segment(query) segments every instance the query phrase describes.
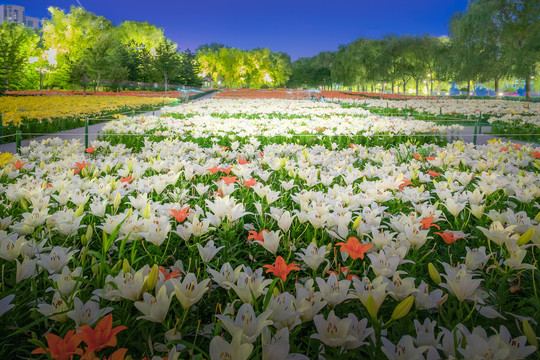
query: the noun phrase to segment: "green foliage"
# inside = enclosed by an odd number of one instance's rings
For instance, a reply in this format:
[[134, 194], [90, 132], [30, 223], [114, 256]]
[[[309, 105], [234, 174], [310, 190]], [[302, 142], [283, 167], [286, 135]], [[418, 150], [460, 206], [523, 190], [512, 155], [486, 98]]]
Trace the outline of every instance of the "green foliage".
[[0, 92], [6, 91], [10, 89], [15, 89], [16, 84], [20, 84], [21, 80], [25, 78], [25, 73], [29, 68], [28, 60], [34, 51], [38, 41], [37, 35], [31, 30], [20, 24], [14, 23], [2, 23], [0, 26], [0, 81], [3, 86], [0, 86]]
[[232, 48], [217, 44], [212, 44], [199, 47], [196, 52], [197, 60], [202, 75], [211, 77], [227, 87], [247, 87], [260, 88], [261, 85], [266, 84], [269, 86], [279, 86], [285, 84], [289, 78], [291, 73], [291, 65], [290, 58], [287, 54], [279, 52], [273, 52], [266, 48], [259, 48], [251, 50], [245, 50]]

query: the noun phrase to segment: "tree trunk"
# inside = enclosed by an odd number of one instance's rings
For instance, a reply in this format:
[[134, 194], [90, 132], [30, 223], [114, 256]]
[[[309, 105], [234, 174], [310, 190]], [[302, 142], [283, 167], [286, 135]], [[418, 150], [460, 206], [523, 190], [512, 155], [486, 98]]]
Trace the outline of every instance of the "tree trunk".
[[165, 98], [167, 95], [168, 86], [167, 82], [168, 83], [167, 75], [166, 71], [164, 71], [164, 75], [165, 89]]
[[432, 96], [433, 92], [433, 80], [431, 80], [430, 83], [430, 92], [429, 96]]
[[101, 75], [99, 71], [98, 73], [97, 81], [96, 85], [96, 89], [95, 93], [97, 94], [98, 90], [99, 92], [100, 81], [100, 77]]
[[532, 100], [531, 97], [531, 87], [530, 80], [530, 76], [529, 74], [526, 78], [526, 88], [525, 86], [526, 92], [526, 101], [530, 102]]
[[391, 93], [394, 94], [394, 82], [393, 80], [391, 84], [392, 88]]
[[499, 88], [499, 79], [497, 76], [495, 79], [495, 91], [494, 89], [495, 93], [494, 96], [496, 97], [498, 96]]
[[357, 87], [357, 92], [360, 92], [360, 88], [358, 84]]
[[470, 99], [470, 81], [467, 81], [467, 99]]
[[415, 79], [416, 85], [416, 96], [420, 95], [419, 94], [419, 79]]
[[437, 95], [440, 95], [440, 82], [438, 82], [437, 89]]
[[406, 81], [404, 81], [403, 84], [403, 94], [406, 95]]
[[372, 83], [371, 86], [371, 93], [375, 92], [374, 91]]

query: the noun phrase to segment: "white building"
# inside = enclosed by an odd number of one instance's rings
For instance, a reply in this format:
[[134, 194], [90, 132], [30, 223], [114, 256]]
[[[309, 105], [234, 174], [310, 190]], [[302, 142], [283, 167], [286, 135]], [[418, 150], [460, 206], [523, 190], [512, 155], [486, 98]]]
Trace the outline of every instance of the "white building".
[[33, 17], [25, 16], [25, 9], [23, 6], [13, 5], [0, 5], [0, 23], [6, 22], [11, 23], [19, 23], [29, 27], [35, 29], [39, 28], [40, 23], [40, 19]]

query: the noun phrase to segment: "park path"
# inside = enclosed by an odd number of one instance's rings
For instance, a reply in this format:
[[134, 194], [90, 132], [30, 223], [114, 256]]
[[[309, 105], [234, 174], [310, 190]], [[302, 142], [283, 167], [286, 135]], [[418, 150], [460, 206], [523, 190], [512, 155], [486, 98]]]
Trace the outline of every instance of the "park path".
[[[84, 144], [85, 128], [83, 127], [73, 129], [52, 134], [49, 134], [29, 139], [22, 140], [21, 147], [29, 146], [31, 141], [41, 142], [50, 138], [60, 138], [63, 140], [71, 140], [75, 138], [81, 139]], [[92, 125], [89, 125], [88, 129], [89, 137], [89, 143], [97, 139], [98, 135], [102, 134], [102, 128], [110, 121], [107, 121]], [[7, 152], [12, 153], [16, 153], [16, 143], [0, 144], [0, 153]], [[135, 118], [143, 116], [160, 116], [162, 111], [158, 110], [157, 111], [144, 113], [133, 116]], [[190, 102], [194, 102], [213, 97], [217, 93], [213, 92], [214, 93], [207, 94], [201, 97], [190, 101]]]

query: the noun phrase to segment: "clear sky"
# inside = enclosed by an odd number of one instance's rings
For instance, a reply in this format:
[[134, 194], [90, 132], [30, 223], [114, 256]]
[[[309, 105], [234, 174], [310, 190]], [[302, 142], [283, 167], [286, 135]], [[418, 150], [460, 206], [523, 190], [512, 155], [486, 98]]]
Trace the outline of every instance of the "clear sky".
[[70, 6], [81, 4], [88, 10], [108, 18], [116, 25], [126, 20], [148, 21], [165, 30], [165, 35], [178, 44], [181, 51], [189, 48], [194, 51], [199, 45], [215, 42], [234, 47], [248, 49], [259, 47], [267, 47], [274, 51], [285, 51], [294, 60], [299, 57], [312, 56], [323, 50], [336, 50], [339, 45], [348, 43], [360, 37], [379, 37], [387, 33], [420, 35], [426, 33], [438, 36], [447, 34], [447, 21], [455, 11], [464, 11], [469, 0], [288, 0], [151, 0], [14, 0], [5, 2], [0, 0], [0, 3], [21, 5], [26, 7], [26, 15], [43, 18], [48, 16], [47, 8], [52, 5], [69, 11]]

